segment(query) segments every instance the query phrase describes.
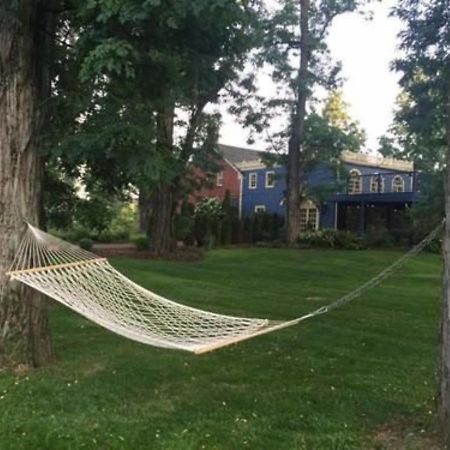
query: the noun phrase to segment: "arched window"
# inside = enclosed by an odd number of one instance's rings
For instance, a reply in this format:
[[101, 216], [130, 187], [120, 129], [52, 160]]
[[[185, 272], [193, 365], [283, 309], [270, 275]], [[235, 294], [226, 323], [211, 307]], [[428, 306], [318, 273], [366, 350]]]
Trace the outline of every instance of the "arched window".
[[395, 175], [392, 181], [392, 192], [404, 192], [405, 190], [405, 185], [403, 177], [399, 176], [401, 175]]
[[351, 171], [350, 169], [350, 174], [348, 184], [348, 193], [351, 194], [358, 194], [362, 192], [362, 180], [361, 173], [356, 169], [352, 169]]
[[370, 180], [370, 192], [375, 193], [380, 193], [384, 192], [385, 184], [384, 176], [377, 174], [373, 176], [372, 176]]

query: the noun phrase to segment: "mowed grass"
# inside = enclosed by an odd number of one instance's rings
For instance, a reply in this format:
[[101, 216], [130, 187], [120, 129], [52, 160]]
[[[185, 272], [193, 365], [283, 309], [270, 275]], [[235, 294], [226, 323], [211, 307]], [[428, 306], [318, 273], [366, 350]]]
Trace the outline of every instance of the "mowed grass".
[[[52, 366], [24, 374], [0, 374], [0, 449], [259, 449], [367, 449], [384, 447], [375, 439], [380, 428], [401, 425], [411, 436], [429, 433], [433, 425], [441, 266], [438, 255], [424, 254], [412, 261], [398, 273], [351, 304], [288, 329], [266, 335], [202, 356], [150, 347], [129, 341], [100, 328], [62, 307], [51, 306], [51, 322], [57, 358]], [[397, 252], [296, 251], [266, 249], [218, 250], [208, 253], [204, 261], [193, 263], [115, 259], [114, 265], [136, 282], [172, 299], [212, 311], [247, 316], [287, 319], [301, 315], [337, 298], [365, 281], [400, 256]]]

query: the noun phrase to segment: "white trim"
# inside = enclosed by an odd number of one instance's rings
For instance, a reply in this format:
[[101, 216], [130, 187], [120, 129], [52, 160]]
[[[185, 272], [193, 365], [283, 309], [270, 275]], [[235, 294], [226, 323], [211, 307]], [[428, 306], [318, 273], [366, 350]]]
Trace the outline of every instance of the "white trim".
[[241, 173], [238, 167], [227, 159], [225, 158], [223, 158], [223, 162], [224, 160], [233, 170], [239, 174], [241, 174]]
[[[400, 175], [396, 175], [392, 178], [391, 187], [392, 192], [396, 193], [400, 193], [405, 192], [405, 183], [404, 178]], [[397, 180], [401, 180], [401, 190], [394, 189], [394, 184], [396, 181]]]
[[[248, 188], [252, 190], [253, 190], [257, 189], [258, 179], [258, 173], [256, 172], [249, 172], [248, 184]], [[253, 187], [252, 183], [252, 176], [256, 177], [255, 178], [255, 183]]]
[[[320, 226], [320, 210], [318, 206], [312, 201], [308, 199], [306, 199], [301, 203], [300, 207], [300, 211], [305, 211], [305, 223], [307, 227], [310, 222], [310, 216], [311, 214], [315, 214], [314, 228], [315, 231], [319, 230]], [[308, 230], [302, 230], [302, 232], [303, 232]]]
[[239, 188], [239, 201], [238, 212], [239, 220], [243, 219], [242, 218], [243, 198], [243, 175], [239, 170], [238, 173], [238, 177], [240, 190]]
[[[265, 188], [267, 189], [271, 189], [275, 187], [275, 171], [271, 170], [265, 172]], [[273, 175], [272, 184], [273, 185], [269, 185], [268, 182], [269, 175]]]
[[[371, 193], [384, 193], [385, 189], [385, 177], [381, 174], [375, 174], [370, 177], [370, 184], [369, 189]], [[376, 188], [374, 191], [372, 188], [372, 183], [375, 182], [376, 184]]]
[[345, 162], [365, 166], [375, 167], [405, 171], [414, 171], [414, 163], [412, 162], [397, 159], [393, 158], [388, 158], [378, 157], [361, 153], [350, 152], [348, 151], [343, 151], [341, 154], [340, 159]]
[[266, 206], [263, 204], [258, 204], [254, 206], [254, 213], [265, 213], [266, 211]]
[[[363, 191], [363, 181], [361, 171], [355, 168], [352, 168], [349, 172], [348, 185], [347, 190], [349, 194], [361, 194]], [[355, 175], [356, 173], [358, 180], [359, 178], [359, 190], [353, 190], [353, 185], [351, 191], [350, 188], [352, 181], [352, 177], [356, 182], [356, 177], [352, 176]]]
[[240, 170], [245, 170], [243, 171], [250, 170], [255, 170], [267, 168], [266, 167], [265, 163], [264, 165], [261, 159], [257, 159], [259, 160], [251, 161], [244, 161], [237, 163], [236, 162], [236, 167]]
[[222, 170], [216, 173], [216, 187], [223, 187], [224, 181], [224, 170]]

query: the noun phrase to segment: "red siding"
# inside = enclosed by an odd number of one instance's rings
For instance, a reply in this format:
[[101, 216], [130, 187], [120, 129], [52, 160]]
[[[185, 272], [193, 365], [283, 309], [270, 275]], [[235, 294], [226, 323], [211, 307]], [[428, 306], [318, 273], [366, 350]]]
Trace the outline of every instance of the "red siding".
[[[232, 199], [238, 199], [240, 194], [240, 183], [238, 171], [227, 162], [226, 161], [222, 161], [218, 164], [223, 172], [223, 181], [222, 186], [216, 186], [216, 175], [213, 176], [209, 186], [205, 186], [198, 191], [192, 194], [191, 199], [192, 203], [196, 203], [202, 199], [214, 197], [223, 200], [228, 190]], [[206, 174], [200, 171], [195, 174], [200, 179], [205, 180]]]

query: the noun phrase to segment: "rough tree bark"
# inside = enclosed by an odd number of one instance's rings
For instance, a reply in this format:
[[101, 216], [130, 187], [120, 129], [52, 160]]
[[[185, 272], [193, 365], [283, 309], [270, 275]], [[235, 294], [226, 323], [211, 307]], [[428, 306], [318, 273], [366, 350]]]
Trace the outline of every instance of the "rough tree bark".
[[450, 76], [448, 81], [447, 104], [447, 142], [446, 165], [445, 184], [444, 188], [445, 192], [445, 232], [443, 246], [444, 267], [443, 272], [443, 284], [441, 310], [441, 318], [439, 348], [438, 387], [438, 415], [443, 438], [446, 448], [450, 448]]
[[152, 212], [150, 217], [149, 234], [150, 250], [157, 254], [163, 254], [172, 251], [174, 248], [173, 227], [174, 205], [173, 193], [171, 186], [164, 184], [155, 190], [151, 197]]
[[[47, 50], [50, 44], [48, 32], [52, 24], [52, 16], [42, 9], [43, 2], [32, 0], [18, 0], [14, 5], [14, 17], [0, 16], [0, 286], [3, 292], [0, 308], [0, 367], [32, 367], [44, 364], [53, 356], [44, 301], [40, 295], [16, 283], [7, 283], [5, 272], [11, 263], [24, 230], [23, 217], [38, 224], [42, 165], [37, 150], [37, 142], [43, 118], [42, 103], [48, 94]], [[3, 7], [0, 3], [0, 15]]]
[[[161, 254], [169, 252], [174, 249], [173, 217], [175, 208], [174, 195], [174, 182], [161, 181], [160, 183], [152, 193], [150, 197], [150, 205], [151, 211], [149, 217], [149, 221], [148, 234], [151, 251], [157, 254]], [[158, 113], [158, 144], [161, 150], [171, 155], [173, 151], [174, 113], [174, 108], [168, 108]]]
[[310, 0], [300, 0], [301, 13], [300, 16], [300, 63], [297, 81], [297, 100], [294, 113], [292, 119], [288, 151], [287, 192], [287, 234], [286, 238], [288, 244], [293, 244], [298, 240], [300, 229], [300, 206], [303, 178], [301, 160], [301, 151], [304, 138], [306, 107], [306, 103], [308, 95], [308, 69], [310, 52], [309, 45], [309, 16]]
[[139, 218], [139, 228], [140, 232], [146, 234], [149, 230], [149, 226], [151, 210], [151, 199], [149, 194], [147, 193], [145, 187], [139, 190], [138, 206]]

